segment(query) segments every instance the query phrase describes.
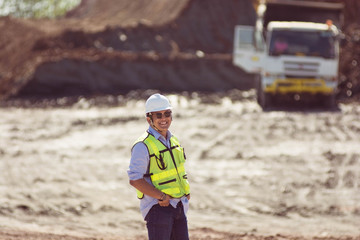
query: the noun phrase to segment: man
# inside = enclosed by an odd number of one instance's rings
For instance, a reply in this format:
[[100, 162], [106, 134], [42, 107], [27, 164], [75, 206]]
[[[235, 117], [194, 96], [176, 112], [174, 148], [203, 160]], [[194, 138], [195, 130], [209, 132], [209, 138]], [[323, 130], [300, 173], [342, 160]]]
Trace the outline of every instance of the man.
[[154, 94], [148, 98], [145, 105], [146, 113], [146, 119], [149, 124], [149, 127], [145, 134], [136, 141], [131, 152], [131, 158], [128, 173], [130, 184], [136, 188], [138, 197], [140, 200], [140, 209], [143, 217], [147, 224], [149, 240], [189, 240], [186, 214], [189, 205], [190, 193], [190, 189], [184, 166], [185, 160], [185, 153], [178, 140], [169, 130], [172, 120], [172, 107], [168, 99], [164, 96], [160, 94]]
[[277, 55], [284, 54], [287, 50], [288, 52], [288, 48], [289, 48], [287, 40], [283, 37], [279, 36], [281, 37], [279, 37], [275, 40], [274, 49], [274, 53]]

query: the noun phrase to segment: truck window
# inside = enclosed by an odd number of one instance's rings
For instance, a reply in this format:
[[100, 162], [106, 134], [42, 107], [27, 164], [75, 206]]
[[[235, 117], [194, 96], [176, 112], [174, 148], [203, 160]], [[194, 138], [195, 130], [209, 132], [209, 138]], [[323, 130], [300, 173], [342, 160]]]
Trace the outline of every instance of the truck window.
[[313, 31], [298, 31], [278, 30], [274, 30], [271, 34], [270, 38], [269, 55], [274, 56], [286, 55], [301, 56], [316, 56], [326, 58], [335, 58], [335, 43], [334, 38], [330, 32], [322, 31], [323, 32]]
[[246, 49], [250, 47], [252, 48], [253, 47], [254, 31], [252, 27], [246, 28], [245, 27], [240, 29], [242, 30], [237, 32], [238, 36], [238, 48], [244, 48]]

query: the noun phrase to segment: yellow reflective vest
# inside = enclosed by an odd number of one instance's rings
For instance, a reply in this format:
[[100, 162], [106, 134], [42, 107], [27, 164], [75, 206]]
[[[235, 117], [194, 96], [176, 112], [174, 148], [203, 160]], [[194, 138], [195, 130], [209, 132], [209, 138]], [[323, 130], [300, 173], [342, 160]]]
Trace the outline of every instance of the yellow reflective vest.
[[[150, 177], [152, 183], [155, 187], [173, 198], [181, 198], [182, 196], [190, 194], [190, 187], [187, 179], [187, 175], [184, 167], [185, 159], [184, 149], [181, 146], [177, 138], [173, 135], [170, 139], [170, 148], [166, 147], [162, 142], [156, 139], [153, 135], [147, 132], [136, 141], [134, 145], [139, 142], [143, 142], [147, 147], [149, 154], [149, 159], [150, 159], [147, 172], [143, 177]], [[137, 195], [140, 200], [145, 195], [137, 189]]]

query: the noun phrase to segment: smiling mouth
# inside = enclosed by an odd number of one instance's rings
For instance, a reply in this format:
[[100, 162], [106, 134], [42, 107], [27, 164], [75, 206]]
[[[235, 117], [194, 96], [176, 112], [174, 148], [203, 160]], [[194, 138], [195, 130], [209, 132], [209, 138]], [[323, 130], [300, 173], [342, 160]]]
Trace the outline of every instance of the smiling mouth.
[[167, 126], [169, 124], [168, 121], [162, 121], [158, 123], [160, 126]]

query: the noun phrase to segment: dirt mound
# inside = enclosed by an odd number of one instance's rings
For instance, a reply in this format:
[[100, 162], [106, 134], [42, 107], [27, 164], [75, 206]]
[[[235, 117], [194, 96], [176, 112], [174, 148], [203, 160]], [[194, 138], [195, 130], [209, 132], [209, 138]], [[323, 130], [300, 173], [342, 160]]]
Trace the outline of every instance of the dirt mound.
[[[150, 5], [141, 0], [133, 1], [109, 1], [83, 1], [79, 7], [68, 14], [67, 18], [53, 21], [45, 20], [21, 20], [7, 17], [0, 20], [3, 27], [8, 29], [13, 37], [3, 40], [1, 44], [9, 43], [9, 51], [2, 52], [0, 71], [4, 73], [1, 80], [2, 86], [0, 90], [3, 97], [29, 95], [34, 96], [53, 95], [117, 93], [137, 89], [155, 88], [165, 91], [200, 90], [207, 91], [218, 91], [236, 88], [251, 88], [251, 77], [231, 65], [232, 35], [234, 24], [253, 24], [255, 16], [251, 1], [229, 1], [225, 4], [216, 0], [202, 1], [152, 1]], [[11, 54], [13, 59], [10, 63], [5, 59]], [[19, 37], [23, 32], [28, 32], [29, 36]], [[26, 48], [16, 47], [26, 43]], [[8, 28], [8, 22], [15, 27]]]
[[88, 25], [104, 27], [105, 26], [135, 26], [140, 22], [155, 26], [161, 26], [177, 18], [181, 12], [186, 6], [190, 0], [170, 0], [166, 1], [160, 0], [154, 0], [149, 4], [149, 0], [138, 0], [134, 1], [122, 0], [115, 1], [111, 0], [104, 0], [100, 1], [92, 0], [83, 0], [77, 8], [67, 13], [66, 18], [80, 19], [91, 24], [84, 25], [85, 29]]
[[[0, 41], [2, 48], [0, 55], [0, 98], [5, 99], [12, 96], [23, 97], [65, 96], [72, 95], [117, 94], [136, 89], [157, 89], [163, 91], [223, 91], [231, 89], [248, 89], [253, 87], [252, 76], [233, 66], [231, 59], [234, 26], [238, 24], [253, 25], [255, 20], [255, 13], [252, 0], [229, 0], [225, 1], [209, 0], [155, 0], [150, 3], [145, 0], [83, 0], [79, 6], [68, 13], [65, 18], [54, 20], [15, 19], [10, 17], [0, 18], [0, 30], [2, 34]], [[346, 42], [342, 50], [341, 80], [339, 96], [343, 98], [352, 97], [359, 93], [360, 79], [357, 66], [359, 53], [358, 42], [358, 1], [346, 1], [345, 27]]]

